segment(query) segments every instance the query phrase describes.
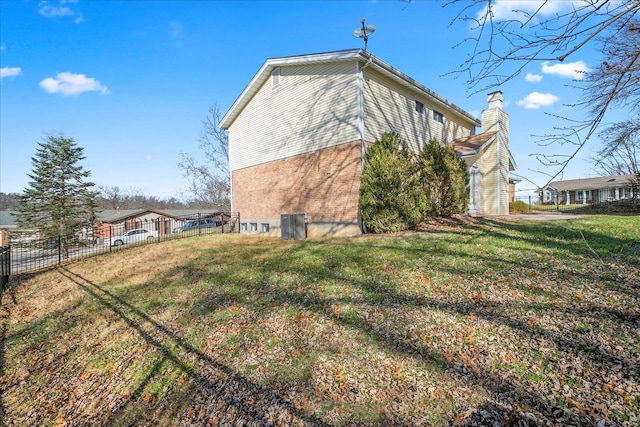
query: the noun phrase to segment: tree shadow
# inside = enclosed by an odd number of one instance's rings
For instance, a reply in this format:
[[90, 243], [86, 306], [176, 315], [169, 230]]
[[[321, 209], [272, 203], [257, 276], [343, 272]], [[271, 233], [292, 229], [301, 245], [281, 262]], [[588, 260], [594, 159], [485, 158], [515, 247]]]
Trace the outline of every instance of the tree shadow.
[[[162, 357], [154, 366], [150, 373], [140, 383], [129, 399], [122, 404], [105, 423], [108, 424], [117, 424], [121, 416], [126, 413], [127, 406], [139, 400], [146, 385], [159, 371], [159, 366], [166, 361], [172, 362], [178, 369], [192, 378], [200, 389], [209, 391], [208, 395], [215, 398], [219, 405], [217, 409], [219, 413], [233, 412], [237, 418], [233, 422], [258, 423], [270, 424], [274, 422], [273, 413], [269, 414], [268, 409], [275, 408], [278, 416], [288, 418], [292, 424], [297, 420], [301, 420], [305, 425], [314, 425], [323, 426], [327, 424], [316, 418], [298, 410], [288, 401], [268, 388], [251, 382], [236, 374], [233, 370], [201, 352], [164, 325], [156, 321], [127, 301], [77, 274], [61, 267], [60, 273], [98, 301], [105, 308], [114, 313], [131, 328], [149, 345], [156, 349]], [[168, 343], [173, 344], [193, 358], [206, 365], [213, 371], [213, 375], [205, 375], [191, 367], [170, 349]], [[151, 331], [146, 330], [143, 325], [150, 327]]]

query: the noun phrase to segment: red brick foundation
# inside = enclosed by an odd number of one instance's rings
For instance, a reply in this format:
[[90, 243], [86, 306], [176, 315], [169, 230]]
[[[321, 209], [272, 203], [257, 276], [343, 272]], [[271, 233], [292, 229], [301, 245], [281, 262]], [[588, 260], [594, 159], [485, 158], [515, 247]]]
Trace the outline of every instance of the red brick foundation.
[[309, 224], [324, 223], [358, 224], [358, 198], [362, 163], [360, 142], [356, 141], [313, 152], [238, 170], [232, 171], [232, 210], [240, 213], [242, 221], [260, 220], [279, 221], [282, 213], [307, 213]]

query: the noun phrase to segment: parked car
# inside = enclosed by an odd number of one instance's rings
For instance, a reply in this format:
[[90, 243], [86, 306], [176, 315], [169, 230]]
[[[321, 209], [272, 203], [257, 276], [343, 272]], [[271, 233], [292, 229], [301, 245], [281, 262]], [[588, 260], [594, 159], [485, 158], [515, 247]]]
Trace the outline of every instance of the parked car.
[[211, 218], [202, 218], [198, 220], [197, 219], [193, 220], [187, 220], [180, 228], [180, 232], [184, 232], [188, 231], [201, 229], [206, 228], [215, 228], [217, 223]]
[[105, 246], [118, 246], [132, 243], [139, 242], [158, 237], [157, 232], [144, 229], [133, 229], [135, 230], [130, 230], [118, 236], [115, 236], [110, 239], [105, 239]]

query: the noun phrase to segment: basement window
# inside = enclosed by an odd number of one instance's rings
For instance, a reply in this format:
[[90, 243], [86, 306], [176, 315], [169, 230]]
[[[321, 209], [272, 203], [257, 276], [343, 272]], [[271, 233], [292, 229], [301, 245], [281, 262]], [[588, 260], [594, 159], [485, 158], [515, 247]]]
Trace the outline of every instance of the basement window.
[[272, 87], [275, 87], [279, 85], [280, 81], [280, 75], [281, 77], [280, 71], [280, 67], [278, 67], [274, 69], [271, 74], [272, 82]]
[[261, 226], [261, 232], [264, 233], [269, 233], [269, 224], [267, 223], [262, 223]]
[[417, 100], [415, 100], [415, 111], [420, 115], [424, 115], [425, 109], [424, 103], [421, 102]]
[[443, 123], [444, 123], [444, 118], [443, 114], [435, 110], [433, 112], [433, 118], [436, 122]]
[[250, 231], [253, 232], [257, 232], [257, 223], [250, 223]]
[[241, 223], [240, 226], [240, 230], [243, 231], [247, 231], [247, 223]]

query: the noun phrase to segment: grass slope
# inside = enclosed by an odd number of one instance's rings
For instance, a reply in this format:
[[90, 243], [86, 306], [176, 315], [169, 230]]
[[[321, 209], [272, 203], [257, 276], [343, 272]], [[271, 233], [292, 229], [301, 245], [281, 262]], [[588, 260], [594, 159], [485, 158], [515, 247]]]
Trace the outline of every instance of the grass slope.
[[1, 409], [5, 425], [493, 425], [636, 425], [640, 422], [639, 355], [640, 217], [597, 216], [568, 221], [527, 223], [480, 221], [461, 227], [436, 227], [426, 232], [356, 238], [294, 241], [239, 235], [215, 235], [135, 248], [26, 278], [4, 293], [2, 306]]

